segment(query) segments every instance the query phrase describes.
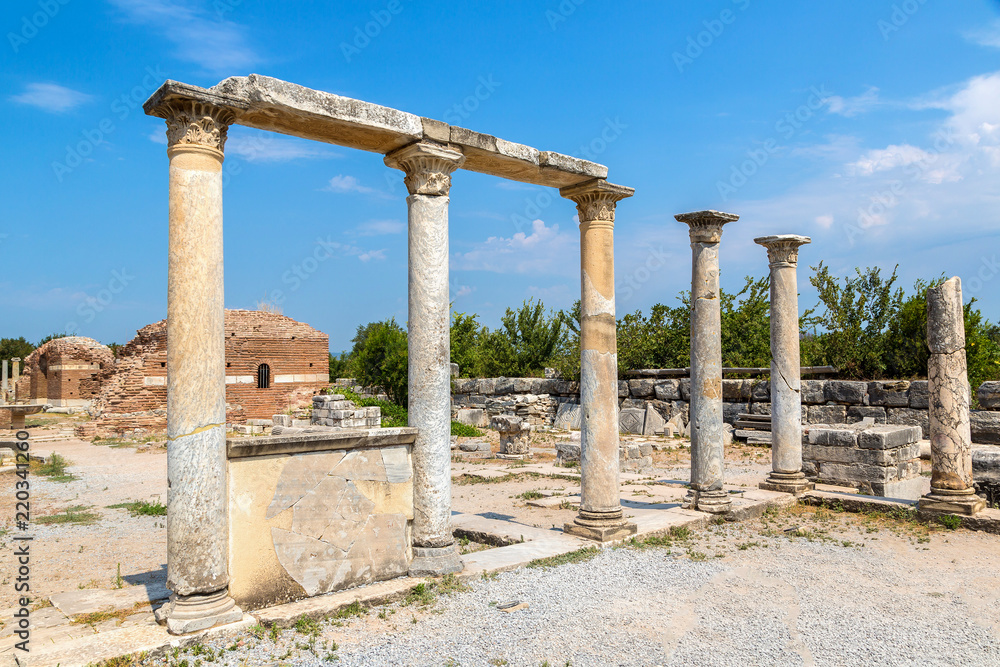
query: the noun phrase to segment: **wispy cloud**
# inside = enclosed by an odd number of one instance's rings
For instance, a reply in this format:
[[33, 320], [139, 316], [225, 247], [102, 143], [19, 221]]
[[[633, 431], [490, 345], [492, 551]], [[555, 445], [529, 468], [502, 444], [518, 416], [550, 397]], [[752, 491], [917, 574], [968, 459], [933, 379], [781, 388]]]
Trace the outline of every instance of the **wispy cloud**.
[[234, 155], [249, 162], [285, 162], [300, 159], [308, 159], [341, 157], [338, 153], [330, 149], [326, 145], [290, 137], [281, 137], [270, 134], [246, 134], [238, 132], [230, 135], [225, 147], [227, 155]]
[[138, 24], [151, 26], [175, 45], [176, 58], [197, 64], [214, 73], [229, 73], [248, 70], [261, 61], [260, 57], [247, 43], [243, 27], [233, 22], [213, 16], [204, 9], [168, 0], [111, 0], [125, 15], [128, 20]]
[[357, 236], [373, 236], [390, 235], [402, 233], [406, 231], [407, 227], [406, 223], [396, 220], [384, 220], [371, 220], [357, 226], [352, 233]]
[[987, 26], [966, 32], [964, 36], [967, 40], [980, 45], [993, 48], [1000, 48], [1000, 20], [995, 20]]
[[559, 225], [547, 226], [543, 220], [533, 220], [531, 234], [519, 232], [510, 237], [491, 237], [466, 252], [455, 254], [452, 259], [452, 268], [456, 270], [478, 270], [502, 273], [538, 273], [572, 275], [578, 274], [578, 235], [559, 231]]
[[36, 107], [44, 111], [56, 113], [63, 113], [71, 110], [89, 101], [92, 97], [87, 94], [62, 86], [50, 83], [31, 83], [26, 86], [26, 90], [22, 93], [11, 97], [12, 101]]
[[476, 287], [471, 286], [467, 285], [458, 285], [452, 295], [451, 294], [452, 298], [458, 298], [470, 295], [471, 294], [476, 291]]
[[830, 96], [824, 100], [830, 113], [841, 115], [847, 117], [852, 117], [866, 112], [881, 104], [878, 93], [879, 89], [875, 87], [869, 87], [865, 92], [860, 95], [854, 97]]
[[387, 193], [362, 185], [356, 177], [348, 175], [337, 175], [330, 179], [327, 185], [322, 190], [343, 193], [354, 193], [371, 195], [375, 195], [381, 197], [390, 197]]

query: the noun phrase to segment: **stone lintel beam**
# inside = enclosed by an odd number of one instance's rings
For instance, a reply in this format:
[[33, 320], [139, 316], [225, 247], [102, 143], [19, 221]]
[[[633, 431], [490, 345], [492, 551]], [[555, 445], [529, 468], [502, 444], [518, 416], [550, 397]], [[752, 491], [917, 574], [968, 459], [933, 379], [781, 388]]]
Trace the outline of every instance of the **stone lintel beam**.
[[246, 77], [231, 77], [208, 89], [172, 81], [165, 82], [143, 106], [147, 114], [157, 115], [152, 111], [166, 100], [178, 98], [204, 102], [218, 107], [231, 109], [237, 116], [237, 124], [342, 146], [384, 154], [418, 141], [452, 144], [467, 157], [463, 169], [543, 186], [562, 187], [607, 176], [607, 166], [557, 153], [544, 151], [387, 107], [308, 88], [266, 76], [252, 74]]

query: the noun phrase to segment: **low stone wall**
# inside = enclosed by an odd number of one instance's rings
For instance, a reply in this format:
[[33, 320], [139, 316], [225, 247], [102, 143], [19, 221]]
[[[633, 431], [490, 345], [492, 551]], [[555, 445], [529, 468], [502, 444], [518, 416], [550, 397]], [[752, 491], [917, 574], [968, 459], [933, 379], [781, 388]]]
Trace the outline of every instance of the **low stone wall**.
[[245, 611], [406, 575], [412, 557], [410, 536], [413, 513], [413, 475], [411, 449], [417, 429], [397, 428], [362, 431], [331, 429], [329, 433], [232, 439], [228, 441], [230, 569], [230, 593]]
[[[802, 380], [802, 415], [804, 424], [848, 424], [870, 417], [877, 423], [920, 426], [924, 438], [929, 430], [928, 389], [926, 380], [892, 381]], [[485, 427], [494, 415], [516, 414], [534, 425], [578, 428], [578, 416], [563, 405], [579, 405], [579, 384], [571, 381], [539, 378], [459, 378], [453, 380], [453, 419]], [[691, 385], [688, 379], [654, 379], [640, 378], [618, 382], [619, 406], [621, 410], [653, 408], [665, 421], [679, 414], [687, 423]], [[738, 413], [771, 414], [769, 380], [753, 379], [724, 379], [723, 384], [723, 409], [725, 422], [734, 426]], [[1000, 445], [1000, 382], [988, 382], [978, 389], [977, 396], [984, 410], [972, 411], [973, 441]], [[556, 420], [560, 412], [568, 417], [564, 420]], [[633, 426], [625, 425], [627, 431], [632, 432]]]
[[855, 424], [851, 425], [812, 425], [803, 430], [803, 471], [808, 477], [822, 483], [853, 487], [872, 495], [897, 498], [916, 499], [923, 493], [923, 481], [920, 476], [920, 430], [917, 426]]

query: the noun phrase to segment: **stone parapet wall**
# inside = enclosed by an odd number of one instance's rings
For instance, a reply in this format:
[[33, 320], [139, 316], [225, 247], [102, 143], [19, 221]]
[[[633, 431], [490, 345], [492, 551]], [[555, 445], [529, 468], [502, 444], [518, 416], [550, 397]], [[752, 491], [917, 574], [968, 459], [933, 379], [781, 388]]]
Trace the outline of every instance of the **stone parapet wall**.
[[[925, 438], [929, 429], [927, 380], [895, 381], [802, 380], [802, 415], [804, 424], [848, 424], [870, 417], [877, 423], [920, 426]], [[485, 423], [495, 415], [512, 414], [523, 417], [536, 426], [554, 426], [561, 404], [579, 404], [579, 383], [560, 379], [532, 378], [455, 378], [453, 382], [453, 418], [481, 416]], [[666, 421], [678, 414], [687, 422], [691, 383], [687, 378], [657, 379], [638, 378], [618, 382], [619, 409], [651, 407]], [[724, 422], [733, 425], [740, 413], [771, 414], [769, 380], [753, 379], [723, 379]], [[974, 442], [1000, 444], [1000, 410], [1000, 389], [1000, 382], [987, 382], [976, 392], [981, 404], [988, 410], [972, 411], [972, 430]]]

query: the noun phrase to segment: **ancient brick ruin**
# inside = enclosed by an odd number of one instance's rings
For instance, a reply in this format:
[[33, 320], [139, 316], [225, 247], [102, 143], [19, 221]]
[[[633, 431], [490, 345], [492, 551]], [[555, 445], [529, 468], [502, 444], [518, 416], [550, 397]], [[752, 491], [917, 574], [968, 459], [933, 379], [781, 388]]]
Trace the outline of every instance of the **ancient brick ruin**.
[[53, 339], [33, 351], [25, 360], [24, 372], [17, 382], [16, 393], [17, 398], [33, 404], [50, 404], [55, 406], [88, 407], [100, 393], [102, 378], [114, 368], [114, 356], [108, 347], [90, 338], [72, 336]]
[[[308, 403], [314, 394], [328, 385], [328, 336], [308, 325], [278, 314], [263, 311], [227, 310], [225, 314], [226, 418], [227, 423], [243, 423], [249, 419], [268, 419], [302, 403]], [[167, 387], [167, 321], [162, 320], [138, 330], [136, 337], [123, 348], [113, 369], [106, 374], [94, 407], [96, 419], [82, 427], [82, 435], [113, 434], [159, 431], [166, 429]]]

